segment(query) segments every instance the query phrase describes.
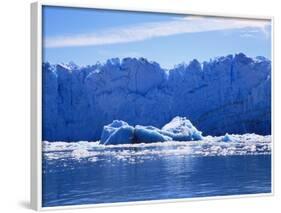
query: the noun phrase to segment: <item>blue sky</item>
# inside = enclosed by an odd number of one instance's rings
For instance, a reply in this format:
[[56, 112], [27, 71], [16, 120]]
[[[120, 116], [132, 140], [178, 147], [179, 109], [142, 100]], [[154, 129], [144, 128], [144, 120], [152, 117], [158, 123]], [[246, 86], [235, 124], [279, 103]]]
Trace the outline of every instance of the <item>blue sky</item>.
[[44, 61], [48, 61], [51, 63], [67, 63], [72, 61], [79, 65], [87, 65], [94, 64], [98, 61], [102, 63], [108, 59], [117, 57], [121, 58], [128, 57], [143, 57], [158, 62], [163, 68], [172, 68], [173, 66], [182, 62], [188, 62], [195, 58], [202, 62], [218, 56], [222, 56], [242, 52], [249, 56], [253, 57], [261, 55], [271, 59], [271, 22], [264, 20], [233, 19], [210, 17], [197, 17], [195, 16], [153, 13], [126, 12], [105, 10], [85, 9], [80, 9], [61, 7], [44, 7], [43, 12], [43, 49]]

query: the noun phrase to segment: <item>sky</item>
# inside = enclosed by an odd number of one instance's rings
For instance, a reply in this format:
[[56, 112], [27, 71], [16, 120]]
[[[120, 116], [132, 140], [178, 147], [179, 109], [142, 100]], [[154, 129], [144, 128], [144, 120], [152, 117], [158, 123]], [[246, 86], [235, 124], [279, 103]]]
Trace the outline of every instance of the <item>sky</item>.
[[264, 56], [271, 59], [271, 22], [267, 20], [241, 19], [169, 14], [106, 10], [44, 6], [43, 11], [43, 61], [47, 61], [53, 64], [73, 62], [79, 65], [92, 65], [98, 62], [103, 63], [109, 58], [144, 57], [151, 61], [156, 61], [161, 67], [169, 69], [182, 62], [187, 63], [193, 59], [197, 59], [201, 62], [208, 61], [213, 58], [242, 52], [251, 57], [260, 56]]

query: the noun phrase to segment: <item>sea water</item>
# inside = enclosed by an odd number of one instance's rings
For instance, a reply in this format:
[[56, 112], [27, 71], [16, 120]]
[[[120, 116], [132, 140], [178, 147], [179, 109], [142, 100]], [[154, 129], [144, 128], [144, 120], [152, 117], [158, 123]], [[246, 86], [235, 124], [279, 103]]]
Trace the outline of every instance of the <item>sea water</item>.
[[270, 136], [259, 138], [249, 136], [238, 141], [230, 142], [223, 142], [209, 138], [208, 140], [197, 142], [171, 142], [147, 144], [124, 145], [110, 146], [101, 145], [97, 142], [77, 142], [73, 143], [59, 142], [43, 142], [43, 195], [42, 199], [44, 207], [74, 205], [107, 203], [186, 198], [204, 197], [228, 195], [237, 195], [267, 193], [271, 193], [271, 149]]

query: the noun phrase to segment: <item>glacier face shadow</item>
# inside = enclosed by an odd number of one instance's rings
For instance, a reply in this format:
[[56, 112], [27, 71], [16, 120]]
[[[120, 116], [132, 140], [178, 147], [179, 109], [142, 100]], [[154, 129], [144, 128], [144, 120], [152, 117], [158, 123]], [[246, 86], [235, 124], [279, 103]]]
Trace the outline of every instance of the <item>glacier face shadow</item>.
[[43, 140], [50, 141], [79, 141], [83, 140], [90, 141], [99, 140], [104, 126], [115, 120], [123, 120], [132, 125], [150, 125], [160, 128], [176, 116], [187, 117], [205, 135], [223, 135], [227, 132], [236, 134], [253, 133], [265, 135], [271, 133], [271, 61], [262, 57], [250, 58], [241, 53], [233, 56], [220, 57], [201, 64], [195, 59], [188, 64], [181, 64], [170, 70], [163, 69], [155, 62], [150, 62], [145, 59], [126, 58], [121, 61], [117, 59], [108, 60], [105, 64], [98, 64], [82, 67], [72, 64], [62, 64], [52, 65], [44, 62], [42, 67], [43, 77]]

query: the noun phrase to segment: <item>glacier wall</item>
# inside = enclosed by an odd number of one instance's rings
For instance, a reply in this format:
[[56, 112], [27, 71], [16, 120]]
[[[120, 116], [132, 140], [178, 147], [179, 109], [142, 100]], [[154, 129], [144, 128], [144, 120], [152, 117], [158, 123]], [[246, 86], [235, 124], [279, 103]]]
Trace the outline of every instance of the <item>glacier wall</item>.
[[114, 120], [123, 120], [132, 125], [151, 125], [160, 128], [174, 117], [178, 116], [187, 117], [205, 135], [223, 135], [227, 132], [238, 134], [246, 133], [271, 134], [271, 61], [263, 57], [250, 58], [240, 53], [235, 55], [217, 58], [201, 64], [195, 59], [188, 64], [181, 64], [170, 70], [163, 69], [155, 62], [150, 62], [145, 59], [126, 58], [121, 61], [117, 59], [110, 59], [104, 64], [96, 64], [92, 66], [79, 67], [74, 64], [62, 64], [52, 65], [48, 63], [43, 63], [43, 140], [54, 141], [71, 141], [86, 140], [91, 141], [100, 139], [103, 126], [110, 123]]

